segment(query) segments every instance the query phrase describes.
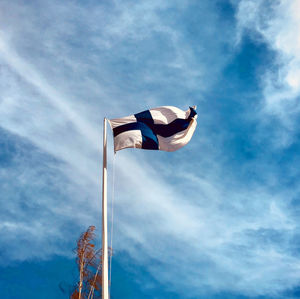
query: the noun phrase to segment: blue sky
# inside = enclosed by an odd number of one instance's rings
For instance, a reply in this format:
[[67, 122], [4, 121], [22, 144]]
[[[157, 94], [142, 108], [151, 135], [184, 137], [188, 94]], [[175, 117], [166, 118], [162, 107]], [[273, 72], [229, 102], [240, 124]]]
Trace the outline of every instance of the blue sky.
[[300, 101], [300, 1], [237, 0], [167, 1], [36, 1], [1, 0], [0, 5], [0, 258], [0, 278], [1, 298], [68, 298], [69, 290], [78, 278], [73, 252], [78, 236], [90, 225], [95, 225], [100, 235], [101, 200], [102, 126], [104, 117], [117, 118], [159, 106], [172, 105], [184, 109], [197, 104], [198, 126], [192, 140], [185, 148], [173, 153], [127, 149], [119, 152], [113, 160], [112, 135], [109, 131], [109, 204], [111, 208], [114, 166], [115, 174], [113, 256], [111, 298], [198, 298], [229, 299], [300, 298], [300, 203], [299, 199]]

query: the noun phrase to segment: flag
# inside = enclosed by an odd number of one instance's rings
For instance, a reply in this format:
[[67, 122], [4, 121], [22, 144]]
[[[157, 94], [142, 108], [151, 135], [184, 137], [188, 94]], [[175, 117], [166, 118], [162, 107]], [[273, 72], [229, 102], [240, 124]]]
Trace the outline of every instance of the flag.
[[113, 131], [114, 139], [114, 148], [115, 152], [122, 149], [129, 148], [137, 148], [153, 150], [173, 151], [177, 150], [187, 144], [190, 140], [195, 130], [197, 122], [196, 121], [197, 115], [195, 106], [190, 108], [186, 111], [182, 111], [181, 109], [171, 106], [165, 106], [147, 110], [136, 114], [121, 118], [108, 120]]

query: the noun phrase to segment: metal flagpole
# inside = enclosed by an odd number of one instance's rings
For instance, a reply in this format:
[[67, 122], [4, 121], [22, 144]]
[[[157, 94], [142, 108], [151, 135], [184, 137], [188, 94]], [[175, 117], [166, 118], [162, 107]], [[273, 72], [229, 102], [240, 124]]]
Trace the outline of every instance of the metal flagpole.
[[108, 282], [108, 257], [107, 234], [107, 145], [106, 122], [106, 118], [104, 118], [103, 131], [103, 162], [102, 185], [102, 299], [109, 299]]

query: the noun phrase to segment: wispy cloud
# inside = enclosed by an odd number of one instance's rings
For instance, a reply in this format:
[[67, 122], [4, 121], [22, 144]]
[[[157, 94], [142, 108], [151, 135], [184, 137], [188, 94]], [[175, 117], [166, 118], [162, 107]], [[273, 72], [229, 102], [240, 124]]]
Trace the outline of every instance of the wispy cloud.
[[273, 52], [274, 59], [271, 67], [263, 74], [261, 74], [261, 82], [264, 98], [264, 111], [277, 116], [281, 121], [285, 129], [279, 137], [277, 138], [281, 140], [277, 144], [281, 146], [289, 146], [293, 141], [295, 133], [295, 122], [299, 112], [300, 79], [300, 42], [299, 38], [300, 22], [300, 18], [298, 13], [300, 6], [300, 1], [276, 1], [272, 2], [266, 1], [241, 0], [238, 5], [237, 18], [238, 21], [239, 37], [246, 32], [251, 32], [256, 35], [257, 40], [266, 43], [268, 48]]

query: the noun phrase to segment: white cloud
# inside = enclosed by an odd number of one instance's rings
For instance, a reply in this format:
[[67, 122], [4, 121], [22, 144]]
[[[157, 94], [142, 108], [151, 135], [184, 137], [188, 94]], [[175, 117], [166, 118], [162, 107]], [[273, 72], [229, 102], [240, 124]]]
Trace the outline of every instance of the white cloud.
[[299, 110], [300, 82], [300, 40], [299, 36], [300, 28], [300, 13], [299, 15], [300, 4], [300, 0], [288, 1], [265, 1], [241, 0], [238, 6], [237, 19], [240, 32], [246, 29], [257, 32], [270, 49], [276, 53], [273, 67], [267, 71], [262, 77], [262, 84], [265, 100], [265, 110], [269, 113], [273, 113], [280, 117], [286, 126], [291, 126], [289, 119], [294, 112]]
[[[117, 208], [117, 214], [126, 215], [117, 225], [115, 240], [117, 249], [129, 251], [141, 264], [146, 265], [154, 277], [159, 273], [161, 278], [165, 279], [173, 290], [179, 290], [188, 286], [191, 297], [214, 291], [230, 291], [238, 292], [248, 295], [277, 295], [283, 290], [297, 286], [300, 262], [298, 258], [289, 253], [289, 243], [280, 239], [285, 238], [289, 239], [298, 229], [296, 221], [289, 213], [289, 207], [284, 203], [287, 198], [287, 193], [275, 198], [269, 193], [268, 188], [251, 187], [245, 190], [228, 190], [220, 177], [203, 175], [205, 179], [194, 176], [193, 183], [198, 187], [197, 191], [205, 194], [188, 201], [183, 191], [179, 192], [175, 186], [171, 187], [162, 182], [162, 176], [153, 181], [151, 171], [143, 174], [136, 168], [132, 174], [131, 187], [138, 198], [134, 199], [128, 188], [120, 188], [117, 195], [125, 201], [123, 205]], [[126, 160], [118, 159], [118, 164], [125, 165], [124, 169], [132, 168], [134, 162], [126, 155]], [[145, 186], [136, 181], [136, 176], [142, 181], [147, 181], [146, 190], [151, 190], [151, 194], [145, 193]], [[181, 178], [187, 180], [192, 179], [188, 173]], [[153, 259], [160, 262], [153, 265]], [[132, 244], [127, 249], [125, 244]], [[177, 273], [175, 277], [169, 273]], [[124, 176], [129, 174], [124, 170]], [[281, 273], [292, 273], [285, 275]]]

